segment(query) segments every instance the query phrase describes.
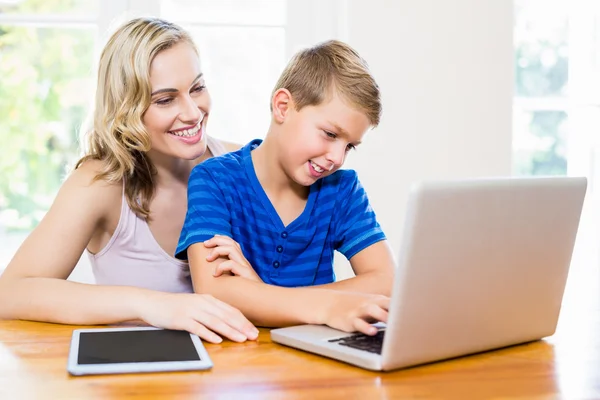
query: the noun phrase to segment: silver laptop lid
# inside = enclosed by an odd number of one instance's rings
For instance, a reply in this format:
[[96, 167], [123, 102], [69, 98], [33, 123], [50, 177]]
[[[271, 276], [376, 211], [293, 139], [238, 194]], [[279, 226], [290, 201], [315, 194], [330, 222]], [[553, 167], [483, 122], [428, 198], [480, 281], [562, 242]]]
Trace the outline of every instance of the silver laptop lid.
[[422, 183], [415, 187], [410, 195], [388, 326], [382, 354], [383, 370], [412, 365], [538, 339], [552, 334], [556, 326], [587, 184], [586, 178], [553, 177], [549, 178], [506, 178]]

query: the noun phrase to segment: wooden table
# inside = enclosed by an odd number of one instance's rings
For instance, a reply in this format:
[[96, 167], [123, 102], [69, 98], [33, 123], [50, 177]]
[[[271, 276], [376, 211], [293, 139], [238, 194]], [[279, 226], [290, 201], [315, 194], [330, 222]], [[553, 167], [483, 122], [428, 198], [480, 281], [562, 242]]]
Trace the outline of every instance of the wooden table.
[[258, 342], [239, 344], [229, 342], [219, 345], [206, 345], [215, 366], [211, 371], [128, 375], [72, 377], [65, 371], [71, 331], [77, 327], [21, 321], [0, 321], [0, 399], [107, 399], [202, 398], [235, 399], [246, 398], [269, 399], [298, 398], [390, 399], [399, 398], [454, 398], [459, 399], [478, 398], [562, 398], [585, 399], [600, 398], [600, 309], [591, 306], [578, 313], [563, 313], [557, 334], [545, 340], [501, 350], [389, 373], [375, 373], [271, 343], [267, 330], [262, 330]]

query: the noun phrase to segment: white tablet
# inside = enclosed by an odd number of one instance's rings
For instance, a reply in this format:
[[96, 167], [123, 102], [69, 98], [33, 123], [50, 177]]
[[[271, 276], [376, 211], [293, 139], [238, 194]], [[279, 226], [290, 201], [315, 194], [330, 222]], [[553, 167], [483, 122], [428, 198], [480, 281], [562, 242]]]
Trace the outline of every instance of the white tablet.
[[184, 331], [167, 330], [150, 327], [124, 327], [120, 328], [88, 329], [73, 330], [67, 368], [68, 372], [73, 375], [131, 373], [174, 371], [201, 370], [210, 369], [213, 365], [199, 337]]

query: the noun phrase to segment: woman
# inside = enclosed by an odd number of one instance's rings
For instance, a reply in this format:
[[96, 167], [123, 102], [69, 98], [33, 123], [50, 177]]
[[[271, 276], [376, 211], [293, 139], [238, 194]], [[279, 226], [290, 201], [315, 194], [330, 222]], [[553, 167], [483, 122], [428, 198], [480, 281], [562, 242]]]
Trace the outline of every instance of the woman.
[[[127, 22], [113, 34], [104, 48], [100, 58], [94, 112], [85, 155], [62, 186], [48, 213], [19, 249], [0, 279], [0, 318], [24, 319], [71, 324], [103, 324], [138, 319], [158, 327], [186, 330], [212, 342], [221, 342], [219, 334], [238, 342], [257, 337], [258, 331], [238, 310], [208, 295], [193, 294], [188, 265], [173, 258], [187, 206], [186, 188], [191, 169], [202, 160], [235, 148], [207, 137], [205, 131], [210, 109], [210, 100], [200, 68], [197, 50], [190, 35], [175, 24], [155, 18], [139, 18]], [[81, 284], [66, 280], [84, 251], [88, 251], [98, 285]]]

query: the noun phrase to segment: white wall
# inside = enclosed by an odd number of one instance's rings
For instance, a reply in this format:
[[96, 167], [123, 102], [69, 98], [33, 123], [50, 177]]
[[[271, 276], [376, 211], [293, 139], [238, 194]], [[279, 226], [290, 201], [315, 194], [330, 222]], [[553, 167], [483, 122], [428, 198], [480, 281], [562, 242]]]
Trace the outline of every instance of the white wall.
[[[357, 170], [395, 252], [399, 249], [407, 194], [411, 184], [422, 179], [441, 179], [461, 177], [510, 175], [511, 171], [511, 120], [513, 80], [512, 1], [452, 0], [349, 0], [336, 2], [339, 7], [329, 25], [323, 25], [305, 34], [288, 39], [290, 50], [332, 37], [338, 37], [355, 47], [368, 62], [382, 90], [384, 110], [381, 126], [367, 136], [357, 153], [350, 156], [346, 166]], [[295, 20], [293, 15], [289, 22], [292, 28]], [[342, 268], [340, 275], [346, 274]]]

